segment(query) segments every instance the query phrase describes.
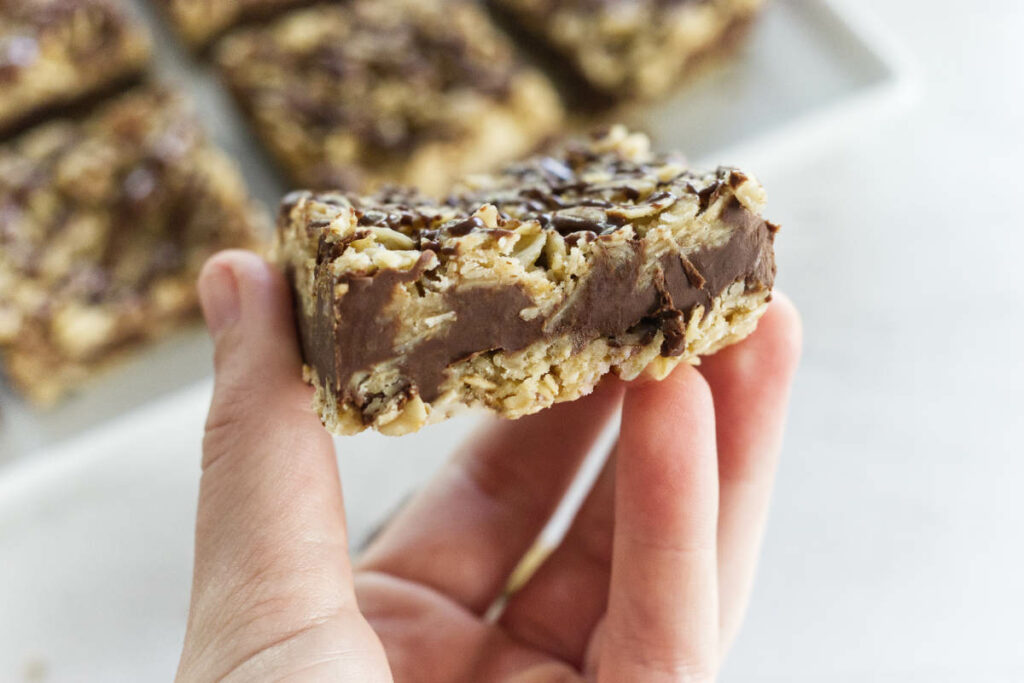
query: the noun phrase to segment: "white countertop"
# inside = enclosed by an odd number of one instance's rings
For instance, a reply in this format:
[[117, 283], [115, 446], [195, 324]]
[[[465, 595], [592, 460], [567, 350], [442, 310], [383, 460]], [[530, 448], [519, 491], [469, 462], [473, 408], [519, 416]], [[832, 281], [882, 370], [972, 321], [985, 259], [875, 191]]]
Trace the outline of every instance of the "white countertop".
[[[780, 282], [805, 315], [806, 353], [794, 396], [793, 413], [760, 575], [749, 619], [723, 675], [725, 683], [899, 681], [1006, 683], [1024, 681], [1024, 587], [1019, 579], [1024, 562], [1024, 368], [1024, 285], [1018, 249], [1024, 250], [1020, 171], [1024, 154], [1024, 3], [1018, 0], [936, 1], [860, 0], [906, 47], [919, 67], [920, 97], [914, 108], [879, 125], [868, 125], [841, 146], [830, 145], [810, 162], [764, 164], [755, 169], [769, 191], [771, 217], [784, 225], [779, 240]], [[123, 680], [148, 665], [156, 681], [172, 668], [185, 601], [180, 577], [191, 518], [174, 509], [147, 526], [125, 525], [118, 542], [98, 550], [133, 559], [130, 548], [154, 534], [167, 534], [168, 551], [125, 570], [145, 573], [148, 587], [175, 586], [139, 613], [131, 643], [90, 634], [124, 658], [97, 664], [89, 680]], [[48, 557], [46, 533], [89, 527], [90, 519], [64, 519], [26, 508], [24, 515], [38, 515], [40, 536], [16, 535], [4, 551]], [[392, 489], [406, 487], [438, 460], [440, 444], [465, 427], [455, 423], [423, 441], [429, 454], [416, 464], [406, 459]], [[354, 524], [369, 524], [382, 498], [378, 491], [361, 490], [355, 475], [345, 483]], [[80, 628], [113, 633], [125, 625], [107, 623], [142, 599], [134, 593], [80, 623]], [[378, 479], [399, 462], [365, 454], [342, 460], [343, 470]], [[19, 628], [11, 617], [34, 607], [24, 601], [0, 605], [0, 639]], [[191, 487], [195, 473], [186, 468], [169, 468], [155, 487]], [[99, 468], [98, 486], [115, 493], [127, 473]], [[53, 586], [69, 602], [96, 583]], [[44, 562], [40, 576], [64, 576], [67, 572]], [[19, 573], [4, 573], [9, 557], [0, 555], [0, 582]], [[166, 644], [156, 659], [144, 647], [157, 641]], [[90, 573], [89, 554], [82, 555], [81, 577]], [[125, 441], [143, 443], [145, 435], [126, 432]], [[133, 494], [141, 511], [148, 506], [144, 492]], [[19, 520], [0, 517], [1, 533]], [[39, 641], [39, 656], [45, 665], [47, 643]], [[36, 666], [27, 652], [24, 667]]]
[[1018, 0], [949, 1], [866, 0], [862, 3], [906, 44], [918, 64], [922, 97], [914, 109], [804, 167], [761, 171], [773, 212], [785, 225], [779, 240], [781, 286], [795, 298], [805, 318], [806, 355], [795, 393], [792, 418], [760, 577], [748, 622], [727, 669], [726, 681], [1024, 682], [1024, 530], [1024, 309], [1022, 160], [1024, 156], [1024, 4]]

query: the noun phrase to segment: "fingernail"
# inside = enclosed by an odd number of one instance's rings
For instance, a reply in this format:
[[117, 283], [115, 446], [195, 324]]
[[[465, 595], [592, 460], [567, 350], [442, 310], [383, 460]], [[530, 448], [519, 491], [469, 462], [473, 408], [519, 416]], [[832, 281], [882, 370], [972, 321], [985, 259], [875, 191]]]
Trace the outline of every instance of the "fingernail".
[[220, 331], [237, 322], [240, 316], [240, 298], [237, 278], [231, 268], [221, 263], [207, 267], [199, 281], [199, 290], [200, 300], [205, 319], [212, 335], [216, 336]]

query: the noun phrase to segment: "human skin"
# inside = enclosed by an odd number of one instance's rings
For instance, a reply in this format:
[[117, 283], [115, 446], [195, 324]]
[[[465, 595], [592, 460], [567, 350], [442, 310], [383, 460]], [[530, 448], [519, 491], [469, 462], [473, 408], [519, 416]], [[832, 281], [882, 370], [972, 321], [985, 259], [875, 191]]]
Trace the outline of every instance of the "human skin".
[[[789, 300], [778, 294], [752, 337], [705, 360], [699, 370], [684, 364], [665, 381], [606, 382], [591, 396], [515, 422], [492, 420], [467, 442], [358, 558], [350, 559], [341, 486], [333, 442], [310, 407], [312, 391], [303, 381], [288, 289], [283, 277], [256, 255], [233, 250], [212, 258], [200, 278], [201, 301], [215, 344], [215, 389], [204, 441], [191, 612], [177, 681], [329, 681], [423, 683], [712, 682], [742, 620], [755, 572], [801, 340], [799, 317]], [[485, 615], [551, 515], [606, 423], [621, 416], [621, 431], [614, 451], [563, 542], [494, 621]]]

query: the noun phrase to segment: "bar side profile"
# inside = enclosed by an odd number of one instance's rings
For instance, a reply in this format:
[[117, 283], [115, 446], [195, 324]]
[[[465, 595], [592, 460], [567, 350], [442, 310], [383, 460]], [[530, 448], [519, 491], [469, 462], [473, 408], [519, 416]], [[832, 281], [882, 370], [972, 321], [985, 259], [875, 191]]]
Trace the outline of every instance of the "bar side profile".
[[692, 362], [750, 334], [770, 298], [775, 271], [773, 243], [777, 228], [760, 217], [764, 193], [755, 180], [733, 169], [697, 174], [675, 159], [649, 154], [646, 139], [619, 128], [586, 144], [571, 144], [561, 152], [513, 165], [498, 175], [469, 178], [447, 201], [438, 203], [410, 193], [390, 192], [372, 198], [299, 192], [286, 199], [279, 218], [276, 255], [293, 282], [308, 379], [316, 386], [316, 406], [326, 426], [336, 434], [354, 434], [370, 427], [392, 436], [408, 433], [473, 406], [515, 419], [588, 394], [608, 372], [632, 380], [646, 370], [661, 379], [681, 362]]

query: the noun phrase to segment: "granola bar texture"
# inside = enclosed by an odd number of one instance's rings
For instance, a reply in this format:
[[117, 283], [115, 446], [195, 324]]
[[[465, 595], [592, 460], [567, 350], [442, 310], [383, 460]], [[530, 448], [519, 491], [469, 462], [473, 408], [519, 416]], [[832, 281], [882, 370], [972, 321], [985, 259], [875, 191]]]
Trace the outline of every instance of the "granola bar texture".
[[617, 127], [601, 137], [566, 145], [561, 151], [511, 165], [498, 174], [470, 177], [447, 201], [437, 202], [412, 193], [392, 191], [371, 197], [295, 192], [282, 204], [274, 253], [293, 283], [308, 380], [315, 386], [315, 407], [331, 433], [346, 435], [372, 428], [389, 435], [402, 435], [442, 420], [467, 407], [482, 407], [512, 419], [588, 394], [608, 372], [630, 380], [646, 371], [661, 379], [680, 363], [691, 363], [750, 334], [770, 299], [775, 273], [773, 245], [777, 227], [760, 217], [765, 194], [755, 179], [735, 169], [695, 172], [677, 157], [651, 154], [646, 138]]
[[160, 0], [182, 36], [194, 47], [203, 47], [230, 28], [250, 19], [263, 18], [310, 1], [308, 0]]
[[353, 0], [295, 12], [269, 26], [237, 32], [223, 41], [217, 56], [226, 80], [254, 122], [257, 131], [300, 186], [317, 189], [370, 191], [386, 183], [409, 184], [431, 193], [447, 192], [452, 182], [466, 173], [490, 170], [530, 152], [559, 127], [563, 114], [557, 94], [544, 76], [518, 62], [512, 47], [475, 3], [462, 0]]
[[142, 71], [150, 55], [150, 43], [144, 29], [109, 0], [0, 0], [0, 132], [20, 125], [40, 112], [81, 99]]
[[491, 0], [530, 32], [540, 36], [556, 50], [564, 55], [594, 89], [616, 97], [651, 99], [667, 92], [702, 55], [726, 49], [738, 30], [750, 22], [763, 4], [761, 0]]
[[253, 245], [260, 220], [234, 165], [208, 143], [183, 98], [169, 91], [156, 88], [130, 92], [80, 122], [61, 120], [42, 126], [0, 147], [0, 359], [10, 381], [30, 399], [43, 406], [52, 404], [122, 353], [175, 328], [198, 311], [194, 283], [204, 259], [220, 248]]

